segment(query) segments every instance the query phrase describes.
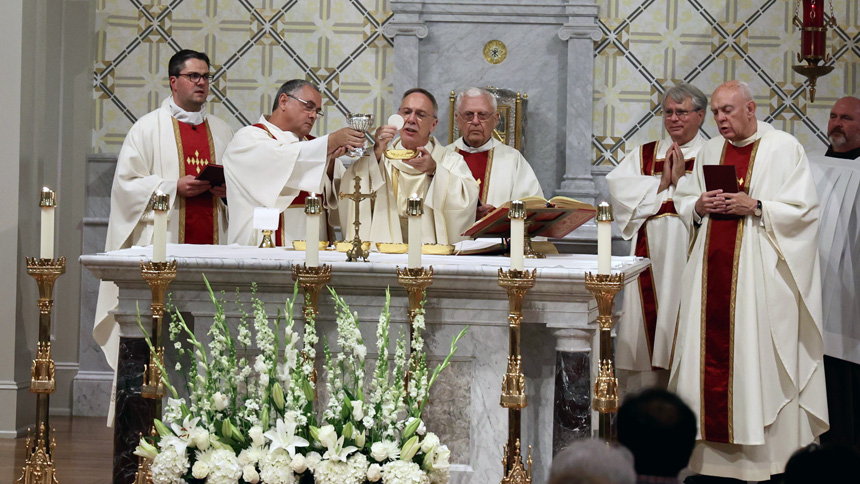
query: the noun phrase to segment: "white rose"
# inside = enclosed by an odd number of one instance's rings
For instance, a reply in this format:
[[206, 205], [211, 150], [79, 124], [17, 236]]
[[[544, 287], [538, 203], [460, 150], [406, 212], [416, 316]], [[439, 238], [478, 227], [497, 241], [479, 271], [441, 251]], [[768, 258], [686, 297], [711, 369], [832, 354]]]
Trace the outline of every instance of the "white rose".
[[194, 445], [199, 449], [203, 451], [207, 450], [210, 445], [210, 435], [208, 429], [198, 429], [194, 432], [193, 439]]
[[372, 482], [376, 482], [380, 480], [382, 476], [382, 467], [378, 464], [374, 463], [369, 466], [367, 470], [367, 479]]
[[439, 445], [436, 450], [432, 464], [433, 469], [441, 469], [450, 467], [449, 459], [450, 455], [450, 451], [446, 445]]
[[326, 425], [319, 429], [318, 436], [318, 440], [326, 447], [330, 449], [336, 445], [338, 437], [333, 425]]
[[249, 430], [249, 435], [252, 439], [253, 445], [258, 446], [262, 446], [265, 444], [265, 440], [261, 426], [252, 426]]
[[243, 469], [242, 479], [252, 484], [256, 484], [260, 482], [260, 477], [254, 465], [246, 465]]
[[440, 441], [437, 435], [429, 431], [426, 435], [421, 445], [421, 452], [427, 453], [440, 444]]
[[398, 458], [400, 454], [400, 450], [396, 442], [386, 440], [372, 444], [371, 449], [371, 457], [380, 462], [382, 462], [388, 459], [394, 459]]
[[213, 402], [217, 411], [221, 411], [225, 409], [228, 405], [229, 401], [228, 397], [220, 392], [216, 392], [213, 396]]
[[322, 459], [320, 454], [316, 452], [309, 452], [305, 457], [306, 464], [309, 469], [315, 470], [316, 466], [320, 463]]
[[363, 408], [363, 403], [360, 399], [352, 402], [352, 416], [354, 421], [359, 422], [363, 419], [364, 415]]
[[210, 470], [208, 464], [205, 462], [197, 460], [192, 468], [192, 474], [194, 478], [198, 479], [202, 479], [206, 478], [209, 474]]
[[302, 454], [297, 454], [292, 460], [290, 464], [292, 470], [299, 474], [303, 473], [308, 467], [307, 462], [305, 458]]

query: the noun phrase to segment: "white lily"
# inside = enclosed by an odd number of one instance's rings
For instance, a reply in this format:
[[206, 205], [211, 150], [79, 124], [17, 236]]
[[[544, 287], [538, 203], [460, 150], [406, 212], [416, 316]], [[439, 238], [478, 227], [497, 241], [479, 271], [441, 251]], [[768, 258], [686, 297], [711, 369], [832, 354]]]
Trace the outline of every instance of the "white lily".
[[184, 419], [182, 424], [171, 423], [171, 427], [181, 445], [175, 444], [177, 451], [181, 454], [185, 452], [187, 446], [194, 444], [194, 441], [202, 431], [208, 433], [205, 429], [198, 427], [198, 422], [200, 421], [200, 417], [191, 418], [187, 416]]
[[270, 448], [270, 453], [280, 448], [287, 451], [291, 458], [295, 457], [296, 447], [307, 447], [310, 443], [305, 439], [295, 435], [296, 424], [294, 420], [290, 422], [286, 422], [282, 419], [278, 419], [275, 428], [268, 431], [263, 435], [271, 441]]
[[329, 446], [328, 449], [323, 456], [324, 459], [328, 459], [334, 461], [346, 462], [349, 454], [359, 449], [354, 446], [343, 447], [344, 441], [344, 436], [340, 436], [334, 444], [333, 446]]

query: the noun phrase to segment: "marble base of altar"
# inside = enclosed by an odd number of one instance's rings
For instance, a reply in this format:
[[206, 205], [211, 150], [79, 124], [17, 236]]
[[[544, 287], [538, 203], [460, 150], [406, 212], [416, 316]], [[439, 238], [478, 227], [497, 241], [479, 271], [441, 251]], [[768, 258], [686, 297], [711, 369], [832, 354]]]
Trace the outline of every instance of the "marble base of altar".
[[[507, 412], [498, 404], [508, 350], [507, 328], [508, 300], [504, 290], [498, 286], [497, 270], [508, 266], [509, 258], [469, 256], [425, 256], [423, 264], [434, 266], [435, 278], [427, 293], [425, 337], [429, 366], [434, 366], [446, 355], [452, 337], [465, 325], [471, 326], [448, 370], [438, 379], [425, 414], [428, 429], [439, 434], [452, 450], [452, 483], [488, 483], [502, 480], [502, 448], [507, 436]], [[563, 255], [526, 261], [526, 269], [537, 268], [537, 283], [525, 298], [522, 338], [523, 369], [527, 379], [528, 405], [522, 415], [524, 446], [532, 445], [534, 457], [534, 482], [545, 482], [553, 453], [553, 442], [568, 442], [572, 437], [591, 435], [590, 395], [595, 338], [596, 302], [584, 286], [584, 272], [596, 272], [596, 256]], [[193, 320], [195, 334], [204, 342], [214, 309], [203, 284], [203, 273], [216, 291], [225, 291], [227, 301], [233, 301], [236, 287], [242, 289], [242, 301], [248, 302], [251, 281], [258, 284], [257, 296], [265, 302], [272, 316], [292, 293], [291, 264], [303, 262], [304, 252], [275, 249], [169, 245], [168, 258], [177, 260], [179, 273], [169, 288], [174, 304]], [[392, 337], [407, 330], [407, 300], [405, 290], [396, 284], [395, 266], [405, 267], [406, 256], [373, 253], [369, 263], [346, 263], [344, 254], [324, 252], [319, 259], [333, 266], [331, 284], [362, 319], [361, 331], [369, 350], [375, 349], [375, 328], [387, 286], [392, 292]], [[134, 248], [105, 254], [81, 256], [81, 263], [100, 279], [115, 281], [121, 292], [116, 314], [123, 338], [142, 339], [136, 310], [149, 311], [150, 289], [140, 276], [139, 261], [152, 255], [150, 248]], [[336, 341], [334, 315], [330, 298], [320, 297], [319, 333]], [[649, 264], [647, 260], [617, 256], [613, 261], [613, 271], [624, 272], [629, 282]], [[238, 322], [239, 312], [228, 303], [228, 318]], [[374, 353], [368, 352], [368, 368], [372, 368]], [[123, 425], [129, 419], [119, 414], [117, 422]], [[150, 320], [147, 312], [140, 317]]]

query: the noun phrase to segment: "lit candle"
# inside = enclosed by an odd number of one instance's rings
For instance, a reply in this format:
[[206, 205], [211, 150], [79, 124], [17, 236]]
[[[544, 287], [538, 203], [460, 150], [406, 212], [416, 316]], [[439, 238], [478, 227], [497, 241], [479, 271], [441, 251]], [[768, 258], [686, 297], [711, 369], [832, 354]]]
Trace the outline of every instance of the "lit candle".
[[319, 258], [320, 222], [322, 210], [320, 197], [313, 193], [305, 199], [306, 227], [306, 246], [305, 250], [306, 254], [306, 259], [305, 263], [307, 267], [319, 267]]
[[155, 195], [153, 204], [154, 218], [153, 249], [152, 262], [166, 262], [167, 223], [167, 218], [170, 202], [170, 196], [159, 191]]
[[606, 202], [599, 203], [597, 214], [598, 238], [598, 274], [611, 274], [611, 221], [613, 220], [612, 207]]
[[522, 271], [524, 267], [524, 224], [526, 214], [524, 204], [521, 200], [515, 200], [511, 202], [511, 207], [508, 213], [510, 221], [510, 248], [511, 270]]
[[55, 219], [56, 193], [47, 187], [43, 187], [40, 198], [41, 216], [40, 251], [40, 257], [46, 259], [53, 259], [54, 255], [54, 241]]
[[417, 193], [408, 199], [407, 205], [408, 227], [408, 268], [421, 268], [422, 246], [423, 237], [422, 233], [423, 199], [417, 197]]

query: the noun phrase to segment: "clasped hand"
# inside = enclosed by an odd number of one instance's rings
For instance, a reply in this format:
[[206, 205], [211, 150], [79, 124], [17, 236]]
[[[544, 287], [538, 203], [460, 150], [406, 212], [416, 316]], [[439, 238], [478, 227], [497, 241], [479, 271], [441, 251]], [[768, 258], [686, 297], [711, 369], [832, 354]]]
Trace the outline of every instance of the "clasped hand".
[[748, 196], [745, 192], [741, 191], [736, 193], [723, 193], [723, 190], [720, 189], [704, 192], [697, 201], [695, 207], [696, 212], [701, 216], [712, 213], [735, 215], [744, 216], [753, 214], [757, 205], [757, 201]]

